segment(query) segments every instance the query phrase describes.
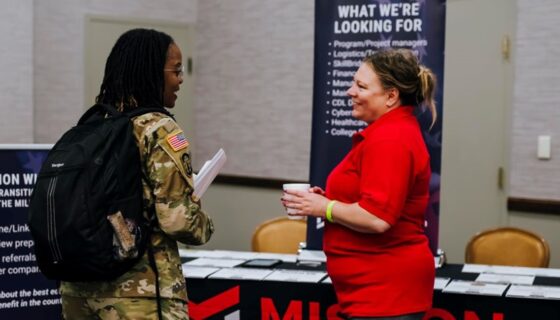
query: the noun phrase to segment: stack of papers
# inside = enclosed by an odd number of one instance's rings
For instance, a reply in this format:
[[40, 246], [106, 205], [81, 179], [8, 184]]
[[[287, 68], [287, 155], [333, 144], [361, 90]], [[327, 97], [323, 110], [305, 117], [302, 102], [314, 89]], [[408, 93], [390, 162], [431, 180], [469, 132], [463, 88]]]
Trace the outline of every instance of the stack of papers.
[[254, 280], [262, 280], [273, 271], [268, 269], [246, 268], [224, 268], [210, 275], [209, 274], [209, 278], [222, 279], [233, 279]]
[[256, 252], [235, 251], [231, 250], [207, 250], [185, 249], [179, 249], [180, 256], [187, 258], [201, 258], [224, 259], [232, 259], [245, 260], [243, 261], [254, 259], [278, 259], [284, 262], [289, 262], [296, 263], [296, 255], [292, 254], [280, 254], [276, 253]]
[[198, 174], [194, 176], [194, 190], [193, 195], [198, 198], [201, 198], [211, 183], [215, 178], [225, 163], [227, 158], [224, 150], [220, 148], [211, 160], [206, 161], [200, 170]]
[[467, 273], [494, 273], [499, 274], [522, 275], [529, 275], [541, 277], [555, 277], [560, 278], [560, 269], [546, 268], [519, 267], [505, 266], [493, 265], [471, 264], [465, 264], [463, 267], [462, 272]]
[[537, 299], [560, 299], [560, 288], [556, 287], [546, 286], [534, 286], [516, 285], [512, 285], [509, 289], [506, 295], [508, 297], [530, 298]]
[[480, 295], [501, 296], [505, 291], [508, 285], [504, 284], [494, 284], [471, 281], [456, 280], [452, 280], [448, 285], [443, 288], [443, 293], [456, 293], [467, 294]]
[[193, 266], [187, 265], [183, 265], [182, 268], [183, 275], [186, 277], [195, 278], [205, 278], [214, 273], [221, 269], [220, 268], [208, 267]]
[[480, 282], [491, 283], [514, 284], [520, 284], [529, 285], [533, 284], [534, 280], [535, 280], [535, 276], [527, 275], [513, 275], [509, 274], [481, 273], [476, 279], [475, 281]]
[[263, 280], [271, 281], [292, 282], [296, 282], [317, 283], [321, 281], [327, 275], [326, 272], [307, 271], [297, 270], [275, 270]]
[[201, 266], [205, 267], [228, 268], [232, 268], [245, 262], [245, 260], [235, 259], [226, 259], [210, 258], [206, 258], [202, 257], [187, 262], [182, 265], [185, 266]]
[[311, 250], [303, 249], [301, 250], [300, 250], [297, 258], [298, 262], [326, 262], [326, 257], [323, 251], [321, 250]]

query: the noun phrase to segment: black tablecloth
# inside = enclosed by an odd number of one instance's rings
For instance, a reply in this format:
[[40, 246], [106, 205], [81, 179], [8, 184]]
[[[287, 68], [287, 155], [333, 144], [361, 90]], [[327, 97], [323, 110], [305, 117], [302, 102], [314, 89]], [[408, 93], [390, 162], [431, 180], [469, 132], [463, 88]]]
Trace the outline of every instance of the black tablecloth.
[[[246, 280], [216, 279], [208, 278], [204, 279], [190, 278], [187, 274], [187, 286], [190, 299], [190, 311], [192, 319], [242, 319], [301, 320], [338, 319], [337, 314], [336, 296], [331, 285], [324, 283], [306, 283]], [[435, 290], [433, 308], [424, 319], [461, 320], [518, 320], [545, 319], [560, 320], [560, 301], [541, 299], [530, 299], [462, 294], [444, 293], [440, 290]], [[474, 281], [479, 274], [461, 272], [463, 265], [449, 264], [435, 271], [437, 277]], [[312, 266], [285, 262], [275, 267], [275, 269], [309, 270], [324, 271], [325, 265]], [[560, 286], [560, 278], [536, 277], [534, 285]]]

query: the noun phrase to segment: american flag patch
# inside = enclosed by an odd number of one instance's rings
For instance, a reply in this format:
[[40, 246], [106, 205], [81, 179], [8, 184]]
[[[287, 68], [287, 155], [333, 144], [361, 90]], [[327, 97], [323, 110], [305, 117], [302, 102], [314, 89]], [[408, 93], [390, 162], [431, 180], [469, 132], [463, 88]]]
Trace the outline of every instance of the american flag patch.
[[187, 147], [188, 147], [189, 144], [184, 135], [183, 131], [177, 131], [179, 132], [172, 133], [167, 136], [167, 141], [168, 143], [174, 151], [178, 151]]

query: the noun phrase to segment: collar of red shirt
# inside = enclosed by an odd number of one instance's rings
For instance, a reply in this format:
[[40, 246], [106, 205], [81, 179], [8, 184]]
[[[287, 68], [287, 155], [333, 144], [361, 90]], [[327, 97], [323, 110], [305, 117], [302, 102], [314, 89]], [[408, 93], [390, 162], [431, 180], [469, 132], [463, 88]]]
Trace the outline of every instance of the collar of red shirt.
[[364, 140], [378, 127], [389, 121], [393, 121], [395, 119], [403, 118], [412, 115], [414, 111], [414, 107], [410, 106], [400, 106], [384, 114], [379, 118], [370, 124], [362, 130], [355, 133], [352, 138], [353, 145]]

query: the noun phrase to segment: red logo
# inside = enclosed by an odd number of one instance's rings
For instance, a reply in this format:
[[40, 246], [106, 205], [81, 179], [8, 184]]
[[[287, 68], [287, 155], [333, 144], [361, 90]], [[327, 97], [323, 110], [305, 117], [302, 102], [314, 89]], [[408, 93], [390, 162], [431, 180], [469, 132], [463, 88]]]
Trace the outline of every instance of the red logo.
[[201, 320], [206, 319], [211, 316], [229, 308], [240, 303], [240, 286], [236, 286], [232, 288], [220, 293], [217, 295], [208, 299], [197, 304], [192, 301], [189, 301], [189, 315], [192, 320]]

